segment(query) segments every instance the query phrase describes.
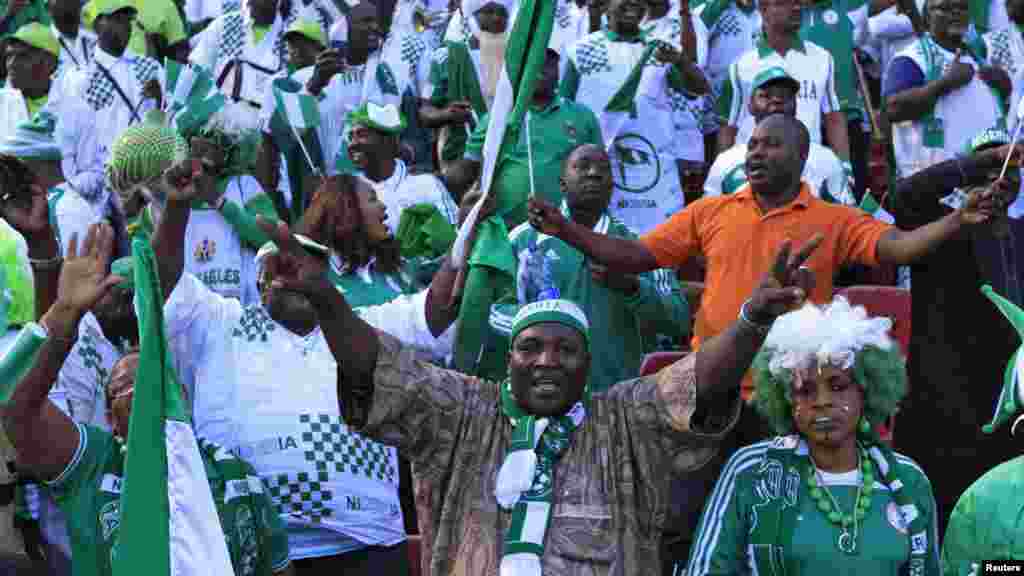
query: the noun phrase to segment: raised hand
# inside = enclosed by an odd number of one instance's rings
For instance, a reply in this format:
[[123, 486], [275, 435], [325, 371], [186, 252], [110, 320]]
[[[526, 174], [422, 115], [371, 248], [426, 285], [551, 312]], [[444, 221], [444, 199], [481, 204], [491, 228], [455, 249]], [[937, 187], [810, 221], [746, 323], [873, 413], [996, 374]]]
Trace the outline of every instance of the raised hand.
[[551, 236], [558, 237], [564, 229], [567, 223], [566, 219], [559, 209], [546, 201], [535, 198], [531, 198], [528, 202], [528, 219], [532, 227], [544, 234]]
[[332, 77], [341, 72], [345, 69], [346, 65], [339, 50], [335, 49], [329, 49], [323, 51], [317, 56], [313, 74], [307, 84], [307, 88], [311, 93], [315, 95], [319, 94], [330, 81]]
[[959, 212], [962, 223], [970, 225], [979, 224], [992, 221], [994, 217], [1005, 214], [1006, 209], [1016, 196], [1018, 189], [1006, 178], [995, 181], [989, 187], [976, 187], [969, 192], [965, 201]]
[[77, 235], [73, 236], [69, 243], [59, 277], [56, 306], [75, 313], [82, 314], [90, 309], [114, 286], [124, 279], [115, 275], [107, 275], [114, 247], [114, 232], [108, 223], [98, 223], [91, 226], [80, 246]]
[[208, 194], [211, 187], [215, 188], [215, 181], [208, 168], [208, 164], [201, 159], [187, 159], [169, 168], [157, 179], [154, 187], [163, 198], [159, 199], [174, 202], [187, 203]]
[[257, 223], [278, 248], [277, 252], [268, 256], [264, 265], [270, 279], [270, 288], [289, 291], [304, 295], [312, 299], [325, 290], [333, 290], [326, 281], [327, 257], [318, 257], [311, 254], [303, 247], [284, 222], [275, 223], [261, 217], [257, 217]]
[[819, 233], [793, 253], [792, 242], [787, 240], [781, 245], [771, 269], [751, 295], [747, 311], [750, 320], [762, 325], [769, 325], [779, 316], [803, 305], [809, 292], [813, 287], [813, 276], [808, 268], [802, 266], [823, 240], [824, 236]]
[[26, 198], [24, 194], [9, 193], [0, 195], [0, 214], [8, 223], [22, 234], [30, 244], [36, 239], [53, 235], [49, 221], [47, 200], [45, 191], [40, 186], [32, 185]]

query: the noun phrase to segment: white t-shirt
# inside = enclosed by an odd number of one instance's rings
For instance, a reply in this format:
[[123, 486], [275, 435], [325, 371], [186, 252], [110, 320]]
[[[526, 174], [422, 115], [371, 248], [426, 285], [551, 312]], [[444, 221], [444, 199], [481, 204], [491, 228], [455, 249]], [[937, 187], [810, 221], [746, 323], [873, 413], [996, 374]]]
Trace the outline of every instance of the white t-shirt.
[[388, 210], [386, 223], [393, 234], [397, 232], [403, 210], [413, 205], [425, 203], [433, 204], [450, 223], [455, 224], [458, 212], [458, 207], [441, 181], [432, 174], [410, 175], [404, 161], [396, 159], [394, 172], [391, 177], [383, 181], [373, 183], [378, 197]]
[[[164, 306], [168, 337], [179, 374], [191, 397], [195, 434], [233, 450], [255, 467], [288, 527], [292, 559], [338, 554], [364, 545], [393, 545], [406, 539], [398, 495], [398, 470], [395, 450], [351, 433], [340, 417], [336, 380], [338, 366], [319, 327], [306, 336], [294, 334], [273, 320], [260, 305], [243, 307], [238, 301], [224, 298], [210, 291], [197, 278], [185, 273]], [[416, 346], [418, 342], [436, 350], [445, 346], [428, 333], [424, 311], [426, 292], [366, 311], [364, 316], [384, 323], [377, 326]]]
[[[820, 198], [825, 194], [825, 198], [841, 204], [855, 206], [856, 201], [849, 189], [848, 179], [839, 159], [830, 149], [819, 144], [811, 143], [807, 160], [801, 178], [810, 185], [811, 193]], [[709, 172], [704, 185], [704, 196], [709, 197], [733, 193], [747, 183], [745, 171], [745, 161], [748, 147], [744, 144], [738, 144], [718, 155]]]
[[753, 80], [759, 72], [768, 67], [781, 66], [802, 85], [798, 95], [796, 115], [809, 130], [811, 142], [822, 142], [822, 119], [825, 114], [840, 111], [839, 99], [835, 87], [835, 64], [830, 53], [814, 43], [803, 41], [801, 46], [793, 45], [783, 57], [761, 41], [729, 67], [729, 75], [721, 93], [722, 106], [728, 105], [728, 125], [738, 128], [736, 143], [746, 143], [753, 131], [754, 120], [749, 111]]

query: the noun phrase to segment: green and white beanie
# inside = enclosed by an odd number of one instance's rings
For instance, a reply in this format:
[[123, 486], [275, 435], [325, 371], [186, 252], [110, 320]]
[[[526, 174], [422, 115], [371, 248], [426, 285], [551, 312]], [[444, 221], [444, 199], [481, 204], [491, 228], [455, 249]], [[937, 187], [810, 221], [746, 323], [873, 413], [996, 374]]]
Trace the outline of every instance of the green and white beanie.
[[518, 334], [530, 326], [541, 323], [552, 322], [562, 324], [575, 329], [583, 335], [585, 342], [589, 347], [589, 323], [583, 311], [574, 303], [568, 300], [558, 299], [536, 301], [521, 307], [512, 322], [511, 339], [514, 340]]
[[[142, 123], [131, 126], [118, 136], [111, 148], [105, 171], [108, 187], [119, 192], [126, 192], [136, 186], [144, 184], [162, 175], [164, 171], [187, 158], [189, 151], [188, 143], [173, 129], [166, 125], [165, 117], [162, 111], [154, 110], [148, 113]], [[162, 203], [163, 198], [156, 199]]]
[[[1017, 425], [1024, 417], [1024, 383], [1024, 344], [1022, 344], [1008, 362], [1005, 372], [1003, 386], [991, 422], [982, 428], [985, 433], [991, 433], [1016, 417], [1011, 428], [1012, 435]], [[990, 285], [985, 285], [980, 289], [991, 300], [1017, 331], [1020, 338], [1024, 343], [1024, 311], [1010, 301], [997, 294]]]

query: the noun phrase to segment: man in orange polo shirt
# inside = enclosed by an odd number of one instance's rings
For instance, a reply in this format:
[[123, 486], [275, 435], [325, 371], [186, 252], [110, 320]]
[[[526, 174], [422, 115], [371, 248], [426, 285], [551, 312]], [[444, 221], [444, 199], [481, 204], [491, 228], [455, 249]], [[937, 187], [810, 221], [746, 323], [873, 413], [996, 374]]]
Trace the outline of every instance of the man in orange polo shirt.
[[[809, 292], [810, 300], [818, 304], [831, 300], [833, 292], [832, 278], [842, 266], [853, 262], [868, 265], [908, 263], [929, 252], [966, 226], [986, 221], [988, 216], [979, 209], [976, 201], [932, 223], [908, 232], [878, 221], [857, 209], [829, 203], [815, 198], [800, 178], [809, 148], [808, 130], [796, 119], [778, 114], [759, 122], [749, 142], [746, 160], [748, 184], [731, 195], [701, 199], [636, 241], [602, 236], [566, 220], [555, 207], [535, 199], [530, 203], [530, 224], [542, 232], [562, 239], [596, 261], [623, 272], [637, 273], [662, 267], [677, 267], [698, 254], [706, 259], [707, 277], [693, 336], [694, 347], [724, 330], [744, 307], [744, 297], [758, 284], [759, 272], [769, 265], [781, 241], [788, 239], [800, 245], [820, 233], [824, 241], [806, 263], [817, 282]], [[749, 399], [751, 389], [744, 387], [744, 399]], [[765, 320], [749, 317], [755, 324]]]

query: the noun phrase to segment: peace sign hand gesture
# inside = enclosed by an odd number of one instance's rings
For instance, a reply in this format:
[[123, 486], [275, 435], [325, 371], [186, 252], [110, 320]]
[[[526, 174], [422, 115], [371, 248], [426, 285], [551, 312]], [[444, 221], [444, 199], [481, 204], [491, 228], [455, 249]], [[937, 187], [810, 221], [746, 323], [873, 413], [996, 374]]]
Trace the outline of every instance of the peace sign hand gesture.
[[771, 270], [767, 273], [744, 306], [747, 319], [760, 326], [770, 326], [777, 317], [803, 305], [809, 292], [813, 289], [814, 279], [810, 269], [803, 266], [813, 252], [823, 242], [824, 236], [819, 233], [800, 247], [794, 254], [791, 249], [793, 243], [788, 240], [781, 245]]

